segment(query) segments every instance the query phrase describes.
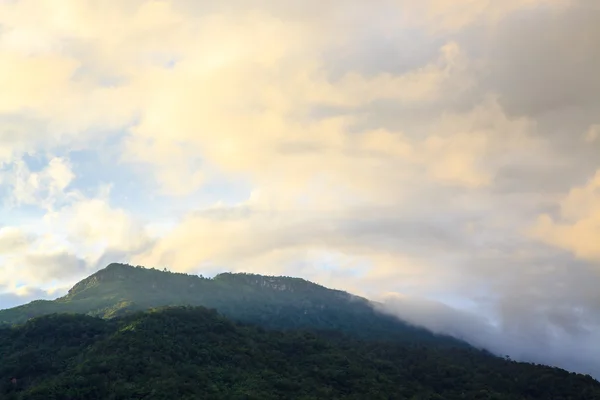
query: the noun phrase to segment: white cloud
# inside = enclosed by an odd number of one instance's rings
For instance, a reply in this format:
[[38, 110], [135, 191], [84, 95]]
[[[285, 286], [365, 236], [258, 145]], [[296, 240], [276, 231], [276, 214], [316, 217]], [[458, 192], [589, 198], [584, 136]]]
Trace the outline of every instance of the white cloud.
[[15, 227], [0, 227], [0, 255], [18, 251], [29, 244], [30, 238], [25, 232]]
[[0, 283], [12, 287], [17, 295], [31, 285], [47, 285], [55, 281], [72, 281], [73, 277], [81, 278], [109, 253], [115, 257], [135, 253], [151, 243], [144, 227], [127, 212], [110, 205], [110, 187], [100, 186], [96, 197], [87, 197], [80, 190], [71, 187], [75, 176], [70, 163], [66, 158], [53, 157], [40, 171], [32, 172], [24, 160], [17, 161], [4, 170], [1, 175], [3, 185], [8, 189], [5, 205], [9, 210], [19, 210], [23, 205], [37, 207], [44, 215], [36, 224], [27, 223], [17, 226], [5, 226], [0, 229], [0, 261], [3, 266]]
[[106, 198], [81, 198], [55, 212], [47, 213], [44, 218], [44, 222], [49, 226], [57, 225], [64, 228], [64, 234], [69, 242], [80, 250], [86, 249], [91, 254], [101, 255], [106, 251], [115, 251], [134, 252], [148, 244], [148, 237], [142, 224], [129, 215], [125, 210], [111, 207]]
[[75, 177], [68, 160], [61, 158], [52, 158], [46, 167], [38, 172], [32, 172], [28, 167], [24, 161], [16, 161], [7, 169], [0, 172], [0, 182], [11, 191], [8, 199], [9, 205], [33, 204], [40, 205], [44, 208], [51, 208], [58, 202], [63, 200], [66, 195], [65, 190]]

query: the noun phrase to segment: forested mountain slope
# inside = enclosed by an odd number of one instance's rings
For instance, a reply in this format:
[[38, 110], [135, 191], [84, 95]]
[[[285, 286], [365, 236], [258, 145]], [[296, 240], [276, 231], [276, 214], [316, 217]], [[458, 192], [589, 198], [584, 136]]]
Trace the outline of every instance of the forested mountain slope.
[[587, 400], [600, 399], [600, 383], [590, 377], [567, 372], [559, 369], [509, 361], [475, 349], [403, 344], [395, 342], [362, 341], [343, 335], [322, 335], [299, 331], [274, 331], [233, 322], [206, 308], [176, 307], [136, 313], [108, 320], [81, 315], [52, 315], [35, 318], [23, 325], [0, 329], [0, 398], [8, 400], [47, 400], [202, 399], [245, 400], [294, 399], [370, 399], [446, 399], [522, 399]]
[[148, 269], [121, 264], [112, 264], [78, 283], [64, 297], [51, 301], [38, 300], [15, 308], [0, 311], [0, 324], [22, 323], [33, 317], [54, 313], [79, 313], [107, 318], [156, 307], [167, 306], [202, 306], [216, 309], [222, 314], [237, 321], [253, 323], [267, 328], [329, 330], [339, 331], [366, 339], [391, 339], [405, 342], [457, 346], [468, 346], [463, 342], [447, 336], [433, 334], [425, 329], [412, 326], [395, 318], [375, 311], [368, 300], [341, 291], [329, 289], [305, 280], [297, 278], [225, 273], [210, 279], [198, 276]]

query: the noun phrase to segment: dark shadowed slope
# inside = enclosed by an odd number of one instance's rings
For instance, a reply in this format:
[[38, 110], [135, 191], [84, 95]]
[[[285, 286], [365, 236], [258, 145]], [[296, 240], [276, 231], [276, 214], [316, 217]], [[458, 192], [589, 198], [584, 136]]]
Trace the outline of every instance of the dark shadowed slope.
[[508, 361], [473, 349], [362, 341], [345, 336], [329, 337], [298, 331], [272, 331], [233, 323], [213, 311], [202, 308], [177, 307], [138, 313], [108, 320], [78, 315], [53, 315], [36, 318], [22, 326], [0, 329], [0, 398], [9, 400], [112, 399], [261, 399], [370, 399], [485, 399], [506, 400], [551, 399], [600, 399], [600, 383], [587, 376], [570, 373], [560, 369]]
[[77, 315], [53, 315], [36, 318], [21, 326], [0, 329], [0, 377], [0, 398], [9, 400], [109, 399], [305, 399], [493, 399], [600, 399], [600, 383], [589, 377], [553, 368], [508, 361], [474, 349], [362, 341], [345, 336], [330, 337], [298, 331], [271, 331], [249, 325], [235, 324], [213, 311], [202, 308], [177, 307], [137, 313], [109, 320]]
[[148, 269], [121, 264], [112, 264], [75, 285], [66, 296], [52, 301], [35, 301], [25, 305], [0, 311], [0, 324], [12, 324], [24, 322], [32, 317], [53, 313], [79, 313], [108, 318], [154, 307], [187, 305], [214, 308], [224, 315], [238, 321], [258, 324], [267, 328], [288, 329], [301, 328], [305, 329], [339, 331], [363, 338], [376, 339], [391, 339], [409, 342], [432, 343], [440, 345], [466, 346], [465, 343], [451, 337], [434, 334], [424, 329], [412, 326], [393, 317], [376, 312], [368, 300], [337, 290], [332, 290], [299, 278], [223, 273], [211, 279], [198, 276]]

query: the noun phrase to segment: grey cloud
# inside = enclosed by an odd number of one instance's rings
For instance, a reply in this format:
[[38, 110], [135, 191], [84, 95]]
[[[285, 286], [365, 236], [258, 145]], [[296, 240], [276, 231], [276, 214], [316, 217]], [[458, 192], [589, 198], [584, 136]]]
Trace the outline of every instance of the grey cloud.
[[[372, 73], [403, 72], [403, 67], [392, 67], [389, 63], [414, 67], [435, 59], [434, 52], [444, 41], [455, 40], [469, 59], [469, 73], [477, 79], [478, 85], [466, 90], [448, 91], [438, 104], [407, 105], [392, 101], [378, 101], [351, 112], [362, 116], [356, 129], [384, 128], [401, 131], [412, 137], [422, 137], [424, 126], [444, 112], [465, 112], [481, 102], [489, 94], [496, 94], [503, 109], [510, 117], [528, 117], [536, 124], [533, 134], [543, 140], [555, 153], [555, 158], [542, 165], [531, 165], [518, 162], [497, 172], [498, 190], [562, 191], [589, 178], [600, 165], [600, 140], [587, 144], [582, 138], [591, 124], [599, 123], [600, 107], [600, 38], [600, 11], [593, 0], [572, 1], [563, 11], [539, 8], [517, 11], [493, 27], [477, 24], [453, 35], [416, 40], [420, 35], [406, 35], [404, 40], [389, 40], [390, 33], [374, 29], [362, 34], [365, 39], [355, 41], [351, 47], [356, 56], [352, 58], [334, 53], [335, 65], [344, 65], [345, 70], [364, 69]], [[364, 66], [363, 54], [368, 55], [368, 68]], [[423, 48], [419, 51], [412, 51], [416, 43]], [[350, 110], [336, 110], [341, 114], [348, 114]], [[408, 42], [407, 37], [415, 38], [414, 42]], [[522, 176], [518, 183], [515, 176]], [[403, 32], [399, 28], [391, 32]]]
[[597, 6], [591, 8], [592, 0], [573, 1], [566, 11], [556, 15], [550, 11], [535, 10], [529, 13], [518, 14], [504, 21], [490, 47], [488, 55], [494, 63], [489, 81], [502, 96], [501, 101], [509, 113], [537, 116], [569, 108], [579, 108], [591, 104], [600, 106], [600, 77], [597, 72], [600, 68], [600, 11]]
[[494, 328], [492, 323], [479, 315], [466, 311], [456, 309], [438, 301], [408, 297], [388, 296], [382, 300], [384, 301], [374, 304], [375, 309], [384, 313], [390, 313], [399, 317], [405, 321], [415, 325], [426, 327], [436, 333], [450, 334], [456, 337], [471, 341], [475, 346], [482, 346], [484, 343], [477, 343], [483, 336], [488, 335], [492, 332]]
[[[465, 39], [466, 46], [484, 47], [483, 56], [487, 61], [487, 73], [482, 81], [481, 90], [499, 93], [499, 101], [508, 115], [532, 117], [537, 123], [537, 135], [557, 152], [556, 164], [544, 166], [545, 172], [524, 167], [516, 171], [524, 177], [521, 181], [541, 190], [564, 189], [566, 185], [577, 185], [589, 178], [600, 165], [600, 141], [586, 143], [582, 138], [589, 126], [599, 122], [600, 110], [600, 53], [600, 10], [593, 0], [572, 1], [564, 11], [556, 13], [539, 9], [516, 14], [504, 20], [491, 35], [485, 36], [486, 41], [476, 42], [483, 35], [476, 35]], [[537, 176], [525, 176], [534, 172]]]
[[499, 168], [495, 175], [492, 190], [498, 193], [544, 193], [563, 193], [571, 188], [573, 181], [572, 177], [580, 175], [579, 166], [565, 165], [548, 160], [545, 165], [529, 165], [521, 163], [517, 161], [511, 165], [507, 165]]
[[[395, 29], [379, 29], [375, 27], [349, 32], [348, 42], [352, 42], [352, 46], [340, 45], [324, 56], [324, 63], [332, 81], [351, 71], [360, 73], [366, 76], [371, 76], [383, 73], [403, 74], [420, 68], [438, 57], [440, 48], [447, 43], [448, 38], [433, 38], [416, 29], [402, 29], [395, 25]], [[386, 16], [393, 19], [398, 14]]]
[[[381, 312], [394, 315], [413, 324], [426, 327], [436, 332], [452, 334], [465, 340], [475, 346], [489, 350], [501, 356], [508, 355], [515, 360], [548, 364], [553, 365], [559, 365], [570, 370], [589, 374], [596, 377], [600, 377], [600, 366], [596, 363], [600, 354], [600, 349], [595, 345], [597, 337], [580, 331], [570, 335], [555, 335], [548, 340], [541, 340], [540, 331], [530, 331], [525, 334], [510, 329], [510, 327], [499, 325], [477, 312], [464, 310], [451, 307], [439, 302], [417, 298], [392, 296], [385, 299], [383, 303], [376, 307]], [[539, 328], [545, 325], [539, 321], [534, 321]]]
[[[493, 335], [481, 335], [481, 329], [471, 329], [459, 323], [447, 328], [449, 333], [457, 329], [468, 329], [462, 334], [473, 342], [495, 351], [510, 354], [515, 358], [523, 360], [532, 360], [590, 373], [600, 376], [600, 365], [596, 362], [600, 353], [590, 350], [598, 348], [593, 343], [597, 342], [600, 329], [600, 296], [597, 291], [600, 280], [598, 266], [573, 259], [572, 255], [533, 243], [524, 242], [501, 248], [491, 254], [485, 249], [474, 249], [458, 264], [457, 271], [463, 278], [459, 289], [463, 296], [471, 297], [476, 304], [488, 306], [478, 313], [496, 318]], [[518, 255], [524, 251], [528, 252], [528, 256]]]
[[[293, 221], [270, 227], [261, 224], [256, 226], [252, 249], [257, 252], [301, 244], [325, 244], [335, 247], [351, 248], [362, 243], [369, 247], [389, 251], [420, 253], [433, 248], [440, 250], [464, 247], [463, 239], [455, 234], [457, 229], [461, 229], [467, 223], [477, 219], [479, 214], [446, 215], [447, 209], [434, 210], [435, 204], [424, 202], [432, 208], [423, 205], [423, 210], [419, 212], [413, 208], [405, 216], [396, 209], [388, 207], [374, 208], [351, 208], [338, 213], [328, 211], [312, 212], [305, 210], [291, 210], [289, 216]], [[249, 219], [256, 221], [268, 218], [268, 213], [248, 207], [227, 208], [223, 207], [194, 213], [193, 216], [218, 221], [231, 221]], [[232, 238], [232, 252], [235, 248], [235, 238]]]
[[71, 253], [64, 251], [55, 253], [30, 253], [23, 256], [21, 261], [22, 267], [27, 269], [38, 278], [41, 282], [48, 282], [54, 280], [59, 280], [76, 276], [80, 276], [86, 272], [86, 261]]

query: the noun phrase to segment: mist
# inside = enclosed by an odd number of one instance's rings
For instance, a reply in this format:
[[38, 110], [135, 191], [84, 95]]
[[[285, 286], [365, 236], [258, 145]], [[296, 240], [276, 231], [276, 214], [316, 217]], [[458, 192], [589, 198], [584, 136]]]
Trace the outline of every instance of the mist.
[[[597, 331], [568, 332], [547, 321], [543, 323], [525, 324], [518, 326], [507, 324], [500, 320], [494, 320], [473, 312], [452, 307], [440, 302], [427, 299], [396, 295], [389, 295], [374, 306], [379, 312], [394, 316], [413, 325], [424, 327], [436, 333], [447, 334], [465, 341], [477, 348], [484, 349], [502, 357], [508, 356], [512, 360], [553, 366], [576, 372], [590, 375], [598, 379], [600, 378], [600, 349], [597, 345], [599, 336]], [[528, 311], [524, 305], [522, 315], [513, 315], [513, 318], [527, 318]]]

